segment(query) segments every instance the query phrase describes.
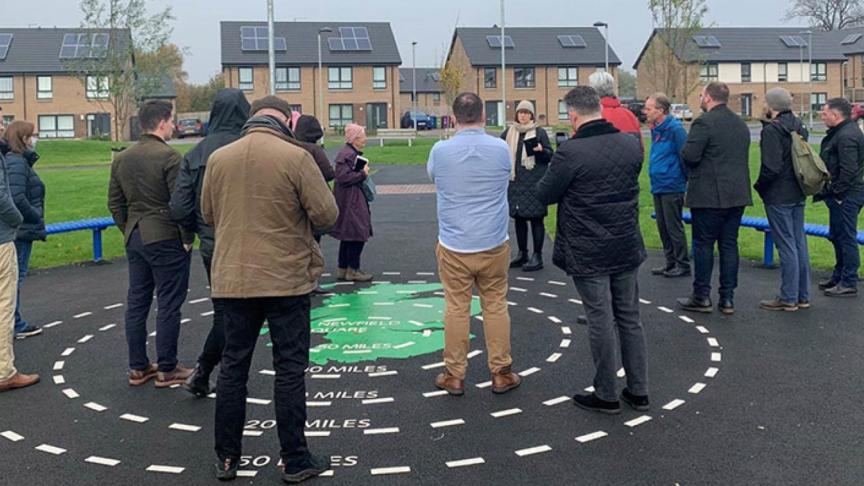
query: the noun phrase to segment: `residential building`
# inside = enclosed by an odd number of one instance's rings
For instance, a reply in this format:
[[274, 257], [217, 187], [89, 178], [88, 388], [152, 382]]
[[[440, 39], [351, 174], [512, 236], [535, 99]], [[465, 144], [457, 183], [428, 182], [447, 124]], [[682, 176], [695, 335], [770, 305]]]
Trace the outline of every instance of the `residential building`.
[[[439, 117], [447, 115], [450, 110], [444, 97], [444, 91], [440, 84], [440, 68], [416, 68], [416, 79], [417, 109], [427, 114]], [[413, 92], [414, 70], [410, 68], [400, 68], [400, 91], [401, 105], [403, 113], [407, 113], [413, 105]]]
[[102, 137], [118, 138], [114, 132], [115, 116], [112, 106], [108, 101], [109, 78], [105, 76], [80, 76], [80, 60], [92, 60], [97, 63], [110, 49], [126, 50], [130, 39], [128, 30], [103, 30], [72, 28], [0, 28], [0, 104], [7, 122], [18, 118], [35, 123], [40, 139]]
[[674, 102], [687, 103], [694, 111], [698, 110], [700, 88], [710, 81], [716, 80], [728, 83], [731, 95], [729, 106], [746, 118], [759, 117], [766, 91], [775, 87], [782, 87], [792, 92], [798, 112], [819, 111], [827, 99], [844, 95], [854, 99], [864, 99], [864, 28], [838, 31], [803, 33], [801, 28], [707, 28], [686, 39], [679, 33], [655, 29], [634, 65], [637, 70], [637, 96], [643, 99], [655, 91], [668, 91]]
[[[276, 62], [275, 84], [276, 95], [288, 101], [296, 111], [316, 116], [324, 126], [337, 127], [353, 122], [372, 128], [398, 127], [400, 113], [399, 76], [400, 55], [389, 23], [371, 22], [328, 23], [314, 22], [276, 22], [274, 26], [274, 46]], [[226, 21], [221, 23], [221, 49], [222, 69], [226, 86], [242, 89], [251, 101], [269, 94], [268, 31], [266, 23]], [[319, 34], [322, 68], [319, 73]]]
[[[494, 26], [490, 28], [456, 28], [447, 58], [447, 64], [464, 74], [460, 90], [477, 92], [486, 104], [486, 123], [490, 126], [501, 126], [515, 118], [514, 108], [521, 99], [533, 101], [539, 123], [553, 125], [566, 123], [567, 112], [562, 99], [572, 87], [587, 84], [588, 78], [594, 71], [605, 69], [605, 53], [606, 43], [600, 31], [593, 27], [541, 27], [537, 28], [507, 27], [503, 44], [506, 72], [502, 77], [501, 64], [502, 41], [500, 28]], [[610, 72], [616, 77], [621, 62], [612, 47], [608, 46]], [[506, 85], [506, 108], [502, 103], [502, 82]]]

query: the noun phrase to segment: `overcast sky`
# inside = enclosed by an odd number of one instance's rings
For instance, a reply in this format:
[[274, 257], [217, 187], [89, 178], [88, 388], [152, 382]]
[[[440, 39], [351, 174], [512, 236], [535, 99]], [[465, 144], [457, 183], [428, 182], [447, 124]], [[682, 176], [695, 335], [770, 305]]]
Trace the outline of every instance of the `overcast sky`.
[[[417, 40], [417, 67], [438, 66], [445, 55], [455, 26], [472, 27], [490, 26], [500, 22], [500, 0], [275, 0], [276, 21], [390, 21], [405, 66], [411, 66], [411, 41]], [[599, 20], [608, 22], [612, 47], [623, 60], [625, 68], [630, 69], [651, 31], [651, 18], [647, 6], [648, 0], [506, 0], [506, 24], [512, 26], [588, 26]], [[187, 49], [186, 68], [192, 82], [201, 83], [220, 70], [219, 25], [220, 20], [266, 20], [266, 0], [147, 0], [154, 10], [171, 4], [175, 18], [172, 41]], [[34, 0], [24, 1], [2, 0], [0, 7], [0, 27], [74, 27], [79, 25], [81, 18], [77, 0]], [[748, 26], [784, 26], [782, 19], [789, 0], [708, 0], [709, 11], [707, 21], [719, 27]]]

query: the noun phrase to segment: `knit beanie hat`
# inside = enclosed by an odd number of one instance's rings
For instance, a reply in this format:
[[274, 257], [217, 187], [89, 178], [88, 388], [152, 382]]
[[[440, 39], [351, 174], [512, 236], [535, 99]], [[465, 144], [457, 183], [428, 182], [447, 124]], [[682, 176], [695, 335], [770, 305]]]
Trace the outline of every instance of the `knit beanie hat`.
[[283, 113], [290, 121], [292, 112], [289, 103], [285, 100], [275, 96], [269, 95], [254, 101], [251, 106], [250, 115], [253, 115], [259, 111], [266, 108], [272, 109]]
[[517, 106], [516, 112], [522, 111], [526, 111], [531, 112], [532, 116], [536, 116], [535, 113], [535, 109], [533, 103], [527, 100], [522, 100]]

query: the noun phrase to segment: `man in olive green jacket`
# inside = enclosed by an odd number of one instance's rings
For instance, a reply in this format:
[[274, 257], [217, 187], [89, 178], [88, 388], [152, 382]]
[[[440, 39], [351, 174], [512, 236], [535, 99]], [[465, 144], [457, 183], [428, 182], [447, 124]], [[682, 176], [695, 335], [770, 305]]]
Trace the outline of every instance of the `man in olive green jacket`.
[[293, 135], [287, 126], [291, 111], [286, 101], [270, 96], [254, 102], [250, 111], [254, 116], [245, 124], [243, 137], [213, 153], [208, 162], [202, 189], [202, 215], [205, 222], [213, 225], [216, 234], [212, 273], [212, 295], [224, 309], [225, 344], [217, 384], [215, 439], [218, 458], [217, 477], [223, 480], [235, 478], [242, 451], [242, 434], [245, 416], [246, 380], [259, 333], [265, 319], [268, 323], [276, 374], [274, 396], [285, 482], [298, 482], [320, 474], [330, 468], [328, 459], [310, 454], [304, 436], [306, 413], [304, 376], [310, 345], [310, 296], [323, 270], [323, 256], [313, 237], [313, 230], [325, 230], [336, 222], [338, 211], [334, 198], [312, 156], [293, 141]]
[[[144, 133], [138, 143], [118, 154], [112, 162], [108, 206], [119, 229], [123, 232], [129, 268], [129, 284], [125, 323], [127, 341], [129, 352], [129, 385], [139, 386], [156, 377], [156, 387], [161, 388], [183, 383], [192, 371], [178, 363], [177, 352], [181, 315], [180, 309], [187, 295], [191, 249], [195, 234], [186, 232], [170, 219], [168, 206], [182, 156], [165, 142], [173, 135], [172, 104], [162, 101], [147, 101], [139, 109], [139, 120]], [[150, 363], [146, 350], [147, 331], [146, 322], [152, 302], [154, 287], [157, 293], [158, 313], [156, 321], [156, 343], [158, 366]]]

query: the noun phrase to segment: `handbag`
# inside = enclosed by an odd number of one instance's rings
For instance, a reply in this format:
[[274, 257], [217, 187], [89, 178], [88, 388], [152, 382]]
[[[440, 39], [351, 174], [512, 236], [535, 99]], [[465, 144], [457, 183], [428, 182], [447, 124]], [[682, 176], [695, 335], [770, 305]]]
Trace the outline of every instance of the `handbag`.
[[362, 189], [367, 202], [372, 202], [376, 196], [377, 192], [375, 184], [371, 177], [372, 176], [367, 175], [361, 186]]

